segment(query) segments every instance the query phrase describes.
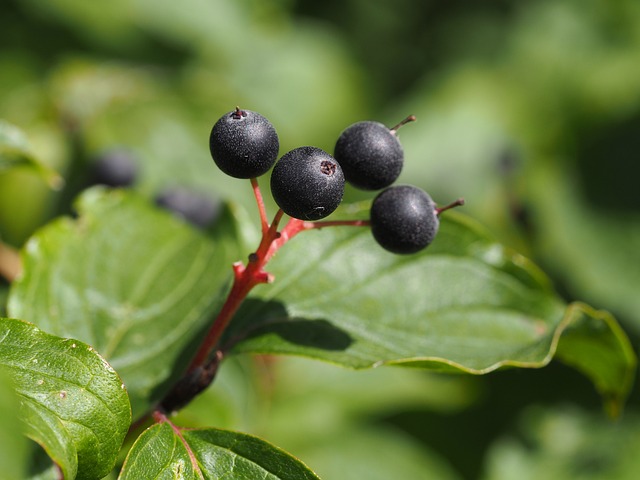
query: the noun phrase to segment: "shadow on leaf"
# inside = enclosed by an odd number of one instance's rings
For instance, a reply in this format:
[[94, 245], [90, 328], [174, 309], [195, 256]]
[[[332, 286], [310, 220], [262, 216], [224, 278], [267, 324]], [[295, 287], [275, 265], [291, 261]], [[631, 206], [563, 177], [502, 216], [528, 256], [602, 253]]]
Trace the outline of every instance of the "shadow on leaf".
[[255, 299], [248, 299], [243, 306], [230, 326], [225, 344], [232, 345], [261, 338], [267, 343], [266, 336], [276, 335], [286, 342], [301, 347], [307, 347], [332, 351], [342, 351], [347, 349], [353, 341], [350, 335], [327, 320], [310, 318], [290, 317], [282, 303], [274, 301], [266, 301]]

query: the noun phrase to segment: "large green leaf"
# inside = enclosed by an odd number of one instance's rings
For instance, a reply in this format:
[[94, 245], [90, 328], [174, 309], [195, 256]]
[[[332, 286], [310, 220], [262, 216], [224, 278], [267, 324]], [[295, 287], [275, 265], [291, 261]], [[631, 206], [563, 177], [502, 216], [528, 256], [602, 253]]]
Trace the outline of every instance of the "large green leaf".
[[[384, 364], [407, 365], [442, 371], [460, 371], [481, 375], [504, 366], [540, 367], [548, 363], [555, 354], [561, 335], [570, 327], [571, 336], [583, 335], [582, 327], [592, 330], [592, 325], [577, 321], [577, 316], [554, 294], [546, 277], [526, 259], [494, 242], [463, 216], [451, 213], [444, 217], [436, 242], [422, 253], [412, 256], [396, 256], [382, 251], [373, 241], [369, 231], [355, 228], [332, 228], [302, 233], [283, 248], [270, 267], [276, 278], [273, 284], [256, 288], [227, 332], [226, 341], [237, 352], [300, 354], [356, 368], [372, 367]], [[607, 395], [618, 400], [626, 395], [636, 361], [626, 337], [613, 320], [603, 321], [597, 316], [592, 320], [599, 323], [598, 335], [590, 335], [590, 350], [573, 349], [569, 343], [564, 354], [572, 356], [572, 364], [588, 373], [599, 386], [606, 385]], [[593, 348], [615, 360], [604, 364], [592, 356]]]
[[94, 479], [103, 477], [112, 469], [118, 453], [131, 422], [131, 412], [127, 394], [122, 381], [110, 365], [89, 346], [77, 340], [65, 339], [44, 333], [32, 324], [19, 320], [2, 318], [0, 322], [0, 364], [12, 378], [20, 401], [19, 415], [25, 424], [27, 435], [40, 444], [59, 466], [65, 478]]
[[119, 478], [137, 480], [143, 478], [219, 479], [224, 478], [230, 480], [253, 480], [258, 478], [268, 480], [308, 480], [319, 479], [316, 475], [298, 460], [274, 446], [256, 437], [226, 430], [208, 429], [181, 430], [168, 423], [160, 423], [149, 428], [140, 436], [130, 451]]
[[55, 221], [32, 238], [24, 250], [24, 276], [14, 284], [10, 294], [8, 310], [13, 317], [38, 319], [38, 326], [59, 336], [71, 336], [90, 344], [108, 360], [123, 378], [129, 392], [135, 418], [142, 413], [163, 395], [172, 379], [185, 367], [211, 315], [219, 308], [231, 271], [235, 248], [234, 242], [225, 240], [230, 222], [228, 215], [218, 223], [219, 235], [213, 240], [155, 207], [146, 200], [122, 191], [107, 192], [97, 189], [85, 192], [78, 204], [79, 220], [65, 218]]

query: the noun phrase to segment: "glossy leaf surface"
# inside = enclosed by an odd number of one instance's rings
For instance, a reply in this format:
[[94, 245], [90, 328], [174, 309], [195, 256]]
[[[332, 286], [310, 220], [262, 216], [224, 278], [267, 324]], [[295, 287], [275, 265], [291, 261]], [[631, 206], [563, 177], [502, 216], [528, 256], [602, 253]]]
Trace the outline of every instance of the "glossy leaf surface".
[[[236, 352], [297, 354], [322, 359], [354, 368], [374, 367], [384, 364], [413, 366], [442, 371], [460, 371], [480, 375], [505, 366], [540, 367], [552, 360], [562, 339], [576, 338], [590, 331], [589, 345], [613, 361], [605, 363], [568, 341], [562, 355], [571, 356], [573, 365], [586, 372], [609, 397], [619, 400], [627, 394], [636, 361], [625, 335], [612, 318], [602, 319], [590, 309], [568, 308], [553, 291], [547, 278], [528, 260], [496, 243], [465, 217], [447, 212], [435, 242], [423, 252], [412, 256], [396, 256], [383, 251], [373, 242], [369, 231], [352, 227], [326, 229], [302, 233], [283, 248], [269, 268], [276, 278], [272, 285], [258, 287], [239, 313], [226, 338]], [[591, 318], [591, 322], [580, 322], [576, 309]], [[594, 322], [598, 333], [593, 335]]]
[[90, 346], [77, 340], [60, 338], [43, 332], [32, 324], [19, 320], [2, 318], [0, 322], [0, 364], [13, 380], [20, 402], [19, 415], [26, 427], [26, 434], [41, 445], [60, 468], [66, 478], [90, 479], [103, 478], [113, 466], [131, 421], [131, 411], [124, 384], [110, 365]]

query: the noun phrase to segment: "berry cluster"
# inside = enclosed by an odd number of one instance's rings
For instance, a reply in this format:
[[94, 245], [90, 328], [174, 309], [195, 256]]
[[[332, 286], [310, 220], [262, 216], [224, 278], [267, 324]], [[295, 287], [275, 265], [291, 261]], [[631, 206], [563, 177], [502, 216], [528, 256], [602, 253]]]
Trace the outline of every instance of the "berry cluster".
[[383, 190], [373, 201], [368, 224], [376, 241], [386, 250], [400, 254], [408, 254], [420, 251], [432, 242], [439, 228], [439, 214], [445, 210], [463, 203], [462, 199], [439, 209], [427, 193], [416, 187], [407, 185], [391, 186], [400, 175], [404, 160], [404, 153], [397, 136], [398, 128], [416, 119], [411, 115], [391, 129], [378, 122], [366, 121], [355, 123], [343, 131], [337, 141], [333, 156], [319, 148], [309, 146], [299, 147], [285, 154], [278, 160], [279, 139], [276, 130], [266, 118], [255, 112], [238, 108], [224, 115], [215, 123], [210, 135], [210, 150], [214, 161], [221, 170], [232, 177], [250, 179], [257, 190], [257, 178], [273, 168], [270, 183], [272, 196], [282, 211], [291, 217], [304, 221], [317, 221], [330, 215], [341, 204], [346, 181], [357, 188], [367, 190]]
[[[233, 263], [233, 283], [225, 301], [195, 354], [184, 376], [160, 403], [164, 412], [179, 409], [210, 384], [228, 347], [221, 344], [225, 330], [248, 294], [256, 285], [272, 282], [273, 276], [264, 269], [270, 259], [283, 245], [302, 231], [338, 225], [369, 226], [376, 241], [385, 249], [400, 254], [414, 253], [428, 246], [436, 235], [439, 225], [438, 215], [444, 210], [464, 203], [460, 200], [438, 209], [430, 196], [417, 187], [405, 185], [392, 186], [402, 171], [404, 155], [396, 134], [399, 127], [416, 119], [412, 115], [390, 129], [377, 122], [359, 122], [344, 130], [338, 139], [333, 156], [317, 147], [307, 146], [296, 148], [278, 158], [279, 138], [273, 125], [259, 113], [238, 108], [223, 115], [214, 125], [209, 138], [210, 151], [216, 165], [225, 173], [236, 178], [250, 179], [261, 219], [262, 237], [256, 250], [249, 255], [246, 264], [240, 261]], [[364, 190], [382, 190], [373, 201], [369, 220], [318, 221], [334, 212], [343, 199], [345, 181]], [[279, 209], [269, 224], [257, 178], [271, 170], [271, 193]], [[291, 217], [283, 228], [278, 227], [285, 213]]]

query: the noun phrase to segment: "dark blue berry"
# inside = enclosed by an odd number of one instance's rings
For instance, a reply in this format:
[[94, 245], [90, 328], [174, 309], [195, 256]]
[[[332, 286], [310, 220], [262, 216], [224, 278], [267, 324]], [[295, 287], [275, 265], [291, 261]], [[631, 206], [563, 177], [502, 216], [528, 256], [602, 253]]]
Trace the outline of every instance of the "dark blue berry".
[[90, 183], [105, 185], [111, 187], [126, 187], [135, 183], [138, 175], [138, 170], [134, 156], [131, 152], [123, 148], [112, 148], [101, 153], [94, 159], [90, 167]]
[[343, 197], [345, 181], [341, 166], [330, 154], [318, 148], [306, 146], [297, 148], [287, 153], [276, 163], [271, 176], [271, 192], [276, 203], [289, 216], [304, 220], [318, 220], [331, 214], [339, 205]]
[[279, 147], [279, 140], [275, 128], [265, 117], [253, 111], [237, 109], [229, 112], [221, 117], [213, 126], [210, 136], [210, 151], [213, 159], [218, 167], [226, 174], [236, 178], [256, 178], [267, 172], [273, 165], [277, 158]]
[[385, 249], [396, 254], [410, 254], [418, 252], [431, 244], [439, 228], [438, 211], [434, 202], [427, 193], [416, 187], [408, 185], [401, 185], [388, 188], [380, 193], [373, 201], [370, 213], [371, 230], [375, 240]]
[[337, 141], [334, 152], [335, 157], [342, 167], [346, 180], [355, 187], [366, 190], [376, 190], [384, 188], [392, 184], [398, 177], [402, 170], [404, 158], [403, 150], [396, 134], [396, 129], [408, 121], [412, 121], [415, 117], [409, 117], [391, 130], [380, 122], [366, 121], [355, 123], [343, 131]]

